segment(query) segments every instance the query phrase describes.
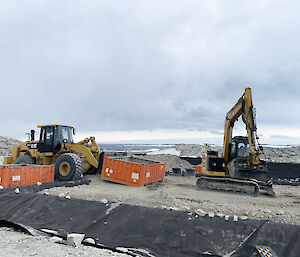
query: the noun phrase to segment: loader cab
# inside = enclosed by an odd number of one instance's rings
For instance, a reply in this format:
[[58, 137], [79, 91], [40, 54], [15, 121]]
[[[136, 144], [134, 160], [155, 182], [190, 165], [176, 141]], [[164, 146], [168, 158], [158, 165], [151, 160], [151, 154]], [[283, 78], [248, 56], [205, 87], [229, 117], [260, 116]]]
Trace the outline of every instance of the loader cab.
[[245, 137], [237, 136], [239, 137], [234, 137], [232, 140], [231, 146], [230, 159], [231, 160], [238, 157], [244, 158], [249, 157], [250, 151], [248, 140], [248, 139], [249, 138]]
[[38, 145], [38, 152], [45, 153], [43, 152], [48, 152], [55, 153], [59, 152], [63, 143], [73, 143], [73, 138], [72, 134], [74, 133], [74, 128], [70, 126], [64, 125], [45, 125], [41, 126], [37, 126], [41, 128], [40, 135], [40, 139]]

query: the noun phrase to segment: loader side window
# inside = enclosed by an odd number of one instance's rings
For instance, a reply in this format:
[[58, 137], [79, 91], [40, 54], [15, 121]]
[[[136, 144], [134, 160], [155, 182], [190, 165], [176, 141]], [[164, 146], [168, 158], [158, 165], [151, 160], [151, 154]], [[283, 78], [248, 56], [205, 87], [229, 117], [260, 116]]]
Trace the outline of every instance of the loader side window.
[[45, 143], [50, 144], [52, 143], [53, 136], [53, 132], [52, 127], [46, 127], [45, 134]]
[[41, 152], [52, 152], [53, 150], [53, 127], [42, 127], [41, 129], [40, 140], [38, 144], [38, 151]]
[[52, 144], [50, 143], [52, 143], [53, 133], [52, 127], [43, 127], [41, 130], [40, 143]]
[[45, 128], [41, 128], [40, 139], [40, 143], [43, 143], [45, 140]]

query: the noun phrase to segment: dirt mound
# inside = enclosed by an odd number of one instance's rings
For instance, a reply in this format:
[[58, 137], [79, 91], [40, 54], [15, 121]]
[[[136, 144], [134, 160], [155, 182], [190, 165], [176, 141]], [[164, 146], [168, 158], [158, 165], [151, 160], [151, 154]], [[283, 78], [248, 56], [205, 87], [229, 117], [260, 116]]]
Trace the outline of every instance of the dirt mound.
[[[261, 158], [264, 159], [269, 162], [273, 162], [294, 163], [300, 163], [300, 147], [298, 146], [287, 146], [285, 147], [264, 147], [263, 153], [265, 154], [261, 155]], [[208, 149], [207, 147], [206, 149], [205, 145], [195, 144], [179, 144], [174, 146], [175, 149], [180, 152], [180, 156], [195, 156], [200, 157], [209, 150], [212, 150], [217, 151], [221, 156], [222, 152], [222, 146], [214, 145], [209, 145]]]
[[138, 156], [135, 156], [138, 158], [150, 160], [158, 162], [164, 162], [167, 164], [166, 169], [166, 171], [169, 171], [173, 169], [171, 168], [182, 168], [180, 169], [192, 168], [192, 165], [188, 162], [184, 160], [183, 160], [179, 157], [174, 155], [164, 154], [159, 154], [157, 155]]
[[5, 156], [10, 155], [10, 151], [12, 147], [21, 143], [21, 141], [11, 138], [0, 136], [0, 156]]
[[213, 150], [219, 152], [220, 155], [222, 152], [222, 147], [217, 145], [211, 145], [207, 147], [205, 145], [197, 144], [179, 144], [174, 146], [175, 149], [180, 152], [180, 156], [194, 156], [201, 157], [202, 155], [203, 154], [207, 152], [207, 150]]

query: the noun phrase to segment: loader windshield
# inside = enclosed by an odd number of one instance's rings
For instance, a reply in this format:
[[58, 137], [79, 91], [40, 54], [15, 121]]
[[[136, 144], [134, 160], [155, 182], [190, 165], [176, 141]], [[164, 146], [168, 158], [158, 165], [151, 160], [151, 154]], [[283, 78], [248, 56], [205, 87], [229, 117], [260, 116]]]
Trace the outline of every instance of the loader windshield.
[[72, 128], [70, 127], [65, 127], [61, 126], [63, 127], [59, 127], [60, 133], [59, 133], [60, 135], [60, 139], [62, 143], [64, 140], [69, 143], [73, 143], [72, 130]]

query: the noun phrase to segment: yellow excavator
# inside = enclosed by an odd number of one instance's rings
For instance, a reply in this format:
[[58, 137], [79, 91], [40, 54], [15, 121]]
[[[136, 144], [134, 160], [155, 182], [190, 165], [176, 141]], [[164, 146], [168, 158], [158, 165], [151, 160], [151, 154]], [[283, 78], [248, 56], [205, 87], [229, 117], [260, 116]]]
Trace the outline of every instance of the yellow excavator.
[[33, 164], [46, 165], [55, 164], [55, 179], [66, 181], [79, 179], [84, 173], [96, 171], [101, 169], [104, 152], [101, 151], [94, 137], [87, 138], [74, 144], [73, 138], [73, 134], [75, 134], [75, 130], [72, 126], [55, 124], [48, 125], [37, 126], [40, 128], [40, 136], [39, 141], [35, 140], [35, 131], [31, 130], [28, 141], [22, 143], [12, 148], [10, 157], [4, 157], [3, 164]]
[[[206, 189], [227, 191], [240, 192], [256, 195], [260, 190], [264, 190], [268, 195], [275, 195], [272, 186], [272, 182], [269, 176], [266, 161], [260, 159], [259, 157], [262, 153], [262, 148], [258, 143], [255, 115], [255, 110], [253, 106], [251, 88], [246, 88], [244, 93], [238, 101], [230, 110], [226, 115], [224, 132], [223, 149], [223, 154], [221, 158], [216, 151], [207, 151], [207, 153], [202, 156], [202, 170], [200, 174], [198, 174], [197, 187], [200, 189]], [[247, 137], [239, 136], [232, 138], [232, 133], [234, 124], [241, 115], [242, 119], [246, 126], [247, 133]]]

